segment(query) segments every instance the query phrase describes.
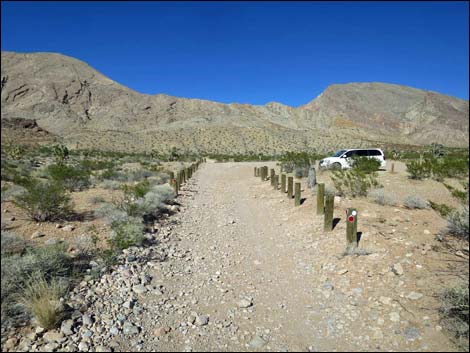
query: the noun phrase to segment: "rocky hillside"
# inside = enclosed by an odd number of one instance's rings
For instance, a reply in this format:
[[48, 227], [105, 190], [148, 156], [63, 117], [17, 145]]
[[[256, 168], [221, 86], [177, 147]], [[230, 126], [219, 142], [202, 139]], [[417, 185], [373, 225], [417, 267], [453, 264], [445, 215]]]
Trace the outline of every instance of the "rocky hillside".
[[[165, 150], [174, 146], [190, 150], [227, 153], [252, 151], [263, 152], [277, 152], [289, 149], [305, 149], [330, 150], [348, 145], [361, 146], [388, 143], [424, 144], [438, 142], [451, 146], [466, 146], [468, 142], [468, 101], [402, 86], [377, 83], [357, 83], [331, 86], [315, 100], [297, 109], [275, 102], [260, 106], [241, 104], [224, 104], [205, 100], [180, 98], [161, 94], [152, 96], [138, 93], [111, 80], [81, 61], [60, 54], [44, 53], [29, 54], [1, 52], [1, 93], [2, 123], [20, 118], [36, 121], [39, 128], [62, 139], [71, 146], [140, 151], [155, 147]], [[2, 137], [10, 138], [8, 124], [2, 124]]]

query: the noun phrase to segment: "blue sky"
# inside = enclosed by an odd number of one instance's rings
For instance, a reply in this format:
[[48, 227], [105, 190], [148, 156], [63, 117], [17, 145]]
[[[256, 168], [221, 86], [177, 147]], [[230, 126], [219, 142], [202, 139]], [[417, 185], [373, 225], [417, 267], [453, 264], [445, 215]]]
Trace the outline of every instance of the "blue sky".
[[276, 101], [293, 106], [305, 104], [317, 96], [330, 84], [353, 82], [385, 82], [406, 85], [468, 99], [469, 81], [469, 13], [468, 2], [135, 2], [1, 2], [1, 50], [23, 52], [58, 52], [82, 60], [112, 79], [141, 93], [153, 94], [162, 93], [183, 97], [207, 99], [227, 103], [233, 102], [259, 104]]

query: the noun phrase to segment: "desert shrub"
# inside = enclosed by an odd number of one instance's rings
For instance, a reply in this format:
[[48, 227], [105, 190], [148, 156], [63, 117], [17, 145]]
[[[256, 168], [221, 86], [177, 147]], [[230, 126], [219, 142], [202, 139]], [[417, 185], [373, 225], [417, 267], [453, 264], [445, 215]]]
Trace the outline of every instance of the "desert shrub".
[[103, 197], [99, 196], [93, 196], [89, 198], [90, 203], [97, 205], [96, 204], [104, 203], [105, 201], [105, 199]]
[[75, 191], [82, 190], [86, 188], [90, 185], [90, 173], [88, 170], [73, 166], [64, 164], [52, 164], [47, 167], [46, 171], [52, 181], [63, 184], [66, 189], [71, 191]]
[[94, 254], [97, 250], [96, 246], [97, 242], [98, 239], [91, 235], [83, 234], [74, 238], [72, 245], [79, 254], [83, 256], [90, 256]]
[[9, 255], [22, 253], [26, 247], [26, 243], [23, 238], [9, 231], [3, 230], [1, 233], [1, 255]]
[[145, 169], [139, 169], [137, 170], [132, 171], [128, 173], [127, 174], [127, 181], [131, 181], [129, 182], [136, 181], [140, 181], [147, 178], [151, 177], [155, 175], [155, 172], [150, 171]]
[[314, 166], [310, 166], [308, 173], [308, 182], [307, 184], [309, 189], [315, 190], [315, 187], [317, 183], [316, 174], [316, 170]]
[[36, 272], [40, 273], [48, 280], [57, 277], [68, 277], [72, 272], [73, 265], [71, 259], [67, 254], [63, 245], [54, 245], [37, 248], [27, 248], [25, 255], [21, 256], [19, 254], [7, 255], [2, 254], [1, 259], [1, 290], [2, 312], [11, 313], [15, 313], [16, 309], [15, 304], [18, 298], [17, 297], [23, 287], [27, 285], [27, 281]]
[[117, 207], [116, 205], [108, 203], [102, 203], [94, 212], [96, 216], [104, 218], [107, 223], [109, 224], [126, 222], [129, 221], [130, 217], [126, 211]]
[[470, 207], [466, 206], [461, 209], [452, 211], [449, 215], [447, 219], [448, 222], [447, 227], [447, 232], [452, 235], [466, 239], [470, 238], [469, 237], [469, 208]]
[[438, 158], [444, 156], [445, 152], [443, 144], [433, 143], [432, 144], [428, 146], [428, 150], [427, 152], [435, 158]]
[[132, 222], [119, 222], [119, 223], [113, 223], [111, 235], [109, 241], [112, 247], [116, 249], [125, 249], [131, 246], [140, 246], [144, 239], [144, 226], [142, 223]]
[[461, 191], [445, 183], [443, 183], [446, 188], [451, 192], [452, 196], [456, 198], [463, 204], [468, 204], [469, 195], [468, 190], [468, 184], [465, 186], [464, 184], [465, 190], [466, 191]]
[[52, 146], [52, 154], [53, 154], [56, 161], [56, 162], [60, 164], [65, 162], [69, 157], [70, 153], [68, 149], [65, 145], [54, 145], [56, 146]]
[[116, 190], [120, 189], [122, 184], [120, 182], [113, 180], [105, 180], [99, 184], [99, 187], [106, 189]]
[[380, 161], [374, 158], [362, 157], [355, 157], [353, 158], [352, 159], [352, 168], [360, 171], [364, 173], [369, 174], [378, 171], [381, 165]]
[[302, 176], [305, 170], [305, 176], [309, 175], [308, 174], [308, 169], [311, 164], [314, 164], [315, 159], [313, 155], [309, 155], [308, 153], [304, 152], [285, 152], [279, 159], [280, 164], [282, 172], [291, 173], [297, 168], [302, 170]]
[[26, 211], [31, 219], [41, 222], [66, 218], [71, 212], [71, 200], [64, 187], [60, 184], [38, 182], [37, 180], [33, 180], [24, 185], [26, 191], [14, 197], [14, 203], [19, 207]]
[[10, 144], [8, 145], [2, 146], [2, 153], [3, 153], [10, 159], [16, 160], [20, 160], [25, 157], [26, 150], [23, 146], [15, 144]]
[[441, 322], [443, 326], [453, 337], [464, 351], [468, 351], [469, 327], [469, 287], [467, 282], [466, 284], [459, 286], [445, 289], [440, 295], [440, 301], [441, 303], [440, 308]]
[[63, 306], [59, 299], [67, 292], [67, 285], [62, 281], [56, 278], [53, 278], [48, 282], [41, 273], [36, 272], [32, 277], [28, 279], [27, 283], [22, 291], [20, 303], [21, 302], [34, 317], [41, 327], [48, 329], [51, 329], [57, 327], [63, 316], [64, 312]]
[[431, 163], [427, 160], [423, 161], [417, 160], [413, 160], [406, 163], [407, 170], [410, 175], [411, 180], [412, 179], [419, 180], [423, 179], [428, 178], [431, 176], [432, 172], [432, 167]]
[[429, 204], [432, 209], [436, 211], [443, 217], [446, 217], [455, 209], [445, 204], [442, 204], [436, 203], [430, 200], [428, 200]]
[[298, 166], [294, 167], [294, 176], [297, 178], [307, 177], [308, 175], [309, 167], [307, 166], [303, 166], [301, 167]]
[[116, 163], [114, 161], [104, 160], [96, 160], [84, 159], [80, 161], [80, 165], [81, 169], [93, 171], [100, 170], [111, 170], [115, 167]]
[[370, 189], [379, 185], [377, 179], [376, 173], [372, 173], [368, 174], [364, 172], [354, 168], [348, 170], [336, 170], [332, 172], [331, 178], [333, 182], [334, 186], [340, 195], [344, 196], [345, 195], [353, 197], [366, 196]]
[[148, 211], [152, 212], [164, 206], [165, 203], [170, 201], [174, 199], [174, 192], [172, 188], [167, 185], [157, 185], [153, 186], [149, 192], [145, 194], [144, 199], [145, 204]]
[[140, 198], [144, 196], [150, 189], [150, 183], [148, 180], [144, 180], [134, 185], [122, 185], [121, 187], [125, 195], [127, 195], [132, 196], [136, 198]]
[[425, 209], [430, 207], [429, 202], [423, 199], [418, 196], [413, 195], [409, 195], [404, 199], [403, 204], [406, 208], [413, 209]]
[[375, 189], [377, 190], [373, 190], [368, 193], [368, 197], [374, 201], [376, 203], [383, 205], [395, 206], [399, 203], [398, 202], [397, 198], [393, 195], [386, 193], [385, 193], [384, 189]]

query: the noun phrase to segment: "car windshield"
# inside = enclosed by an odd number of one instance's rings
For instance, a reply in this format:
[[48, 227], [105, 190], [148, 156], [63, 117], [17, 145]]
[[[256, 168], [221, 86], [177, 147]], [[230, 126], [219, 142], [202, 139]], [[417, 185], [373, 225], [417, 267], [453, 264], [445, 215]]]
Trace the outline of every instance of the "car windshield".
[[340, 150], [336, 152], [333, 156], [334, 157], [339, 157], [345, 152], [347, 151], [345, 150]]

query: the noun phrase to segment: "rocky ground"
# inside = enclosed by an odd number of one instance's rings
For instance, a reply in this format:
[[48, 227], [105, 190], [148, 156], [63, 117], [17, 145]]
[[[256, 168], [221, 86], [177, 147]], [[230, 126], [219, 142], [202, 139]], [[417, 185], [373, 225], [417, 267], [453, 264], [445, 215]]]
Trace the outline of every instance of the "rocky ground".
[[[129, 248], [121, 257], [121, 263], [97, 280], [83, 281], [65, 301], [70, 307], [71, 315], [58, 330], [28, 329], [6, 341], [2, 348], [6, 350], [29, 351], [295, 351], [453, 351], [457, 349], [449, 340], [439, 324], [436, 293], [456, 279], [453, 273], [465, 268], [468, 274], [468, 248], [451, 252], [435, 239], [435, 233], [446, 224], [431, 210], [406, 210], [399, 207], [379, 206], [369, 202], [335, 198], [335, 216], [340, 220], [331, 233], [323, 232], [323, 217], [315, 215], [315, 199], [307, 188], [303, 186], [304, 203], [294, 208], [294, 201], [253, 176], [253, 168], [261, 163], [205, 163], [183, 188], [178, 199], [180, 211], [158, 224], [155, 233], [146, 235], [154, 244], [145, 248]], [[371, 253], [363, 256], [341, 256], [345, 246], [344, 209], [350, 206], [358, 207], [359, 215], [360, 247]]]

